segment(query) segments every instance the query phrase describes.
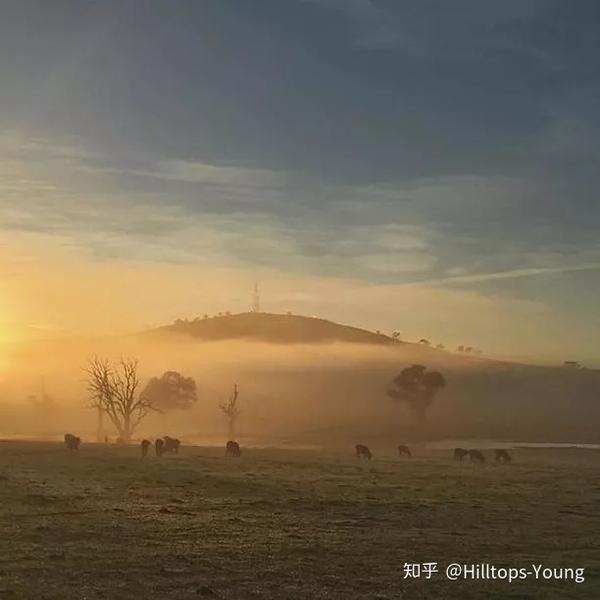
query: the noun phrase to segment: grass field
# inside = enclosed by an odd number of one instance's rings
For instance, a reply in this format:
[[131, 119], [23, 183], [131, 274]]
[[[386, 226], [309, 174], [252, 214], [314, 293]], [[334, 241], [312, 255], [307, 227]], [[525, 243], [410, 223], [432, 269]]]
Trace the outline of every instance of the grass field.
[[[71, 455], [58, 443], [2, 442], [0, 446], [0, 598], [119, 600], [149, 598], [297, 599], [504, 598], [600, 598], [600, 452], [585, 450], [515, 450], [512, 465], [454, 463], [447, 452], [417, 451], [411, 460], [377, 454], [371, 463], [357, 462], [349, 448], [347, 453], [244, 448], [241, 459], [226, 459], [221, 448], [183, 447], [180, 456], [140, 459], [137, 447], [86, 445]], [[529, 568], [533, 562], [549, 567], [586, 567], [584, 584], [570, 580], [482, 581], [448, 581], [444, 574], [446, 565], [453, 562]], [[439, 571], [430, 579], [404, 579], [403, 563], [437, 562]]]

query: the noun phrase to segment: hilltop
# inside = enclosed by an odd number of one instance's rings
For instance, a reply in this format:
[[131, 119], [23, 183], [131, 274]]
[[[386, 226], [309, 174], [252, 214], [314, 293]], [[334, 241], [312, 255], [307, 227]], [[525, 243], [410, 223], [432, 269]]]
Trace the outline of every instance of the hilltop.
[[[385, 335], [316, 318], [288, 314], [244, 313], [175, 323], [136, 334], [89, 339], [59, 339], [27, 344], [9, 357], [20, 369], [0, 386], [0, 396], [16, 399], [12, 407], [0, 405], [0, 425], [11, 434], [36, 430], [44, 433], [53, 421], [59, 431], [84, 430], [81, 425], [84, 391], [79, 373], [90, 356], [97, 355], [115, 361], [121, 356], [139, 358], [141, 383], [168, 370], [176, 370], [197, 380], [199, 401], [193, 413], [173, 415], [169, 426], [187, 436], [212, 435], [224, 426], [217, 402], [228, 396], [233, 384], [238, 384], [243, 393], [243, 432], [257, 440], [288, 440], [303, 444], [354, 444], [358, 439], [370, 444], [415, 440], [418, 435], [411, 410], [405, 403], [392, 402], [387, 392], [394, 378], [406, 367], [416, 363], [441, 372], [448, 383], [433, 402], [428, 415], [426, 438], [483, 439], [558, 442], [600, 442], [597, 424], [600, 420], [600, 370], [528, 365], [441, 350], [421, 343], [401, 342]], [[32, 426], [32, 404], [22, 402], [24, 382], [39, 382], [40, 365], [44, 366], [44, 384], [51, 394], [79, 410], [57, 408], [50, 419], [36, 419]], [[39, 393], [35, 383], [26, 383], [27, 394]], [[94, 431], [93, 413], [89, 411], [88, 433]]]
[[200, 340], [215, 341], [235, 339], [252, 340], [283, 344], [307, 344], [336, 342], [359, 343], [379, 345], [389, 345], [402, 344], [402, 342], [380, 333], [371, 332], [363, 329], [340, 324], [320, 318], [286, 314], [260, 313], [249, 312], [192, 320], [194, 321], [180, 320], [173, 324], [154, 329], [147, 333], [187, 335]]

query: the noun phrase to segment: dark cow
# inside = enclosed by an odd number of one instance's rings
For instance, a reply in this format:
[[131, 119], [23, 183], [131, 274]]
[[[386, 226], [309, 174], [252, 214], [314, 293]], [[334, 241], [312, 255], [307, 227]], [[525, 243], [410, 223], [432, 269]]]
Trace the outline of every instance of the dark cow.
[[398, 448], [398, 452], [399, 456], [404, 456], [411, 457], [412, 455], [410, 450], [408, 446], [404, 445], [399, 445]]
[[370, 450], [366, 445], [358, 444], [355, 447], [356, 457], [361, 459], [370, 460], [372, 459], [372, 454]]
[[155, 442], [155, 453], [157, 457], [163, 456], [162, 455], [164, 451], [164, 442], [162, 439], [158, 438]]
[[80, 438], [69, 433], [64, 435], [64, 441], [67, 448], [72, 451], [74, 450], [78, 450], [81, 442]]
[[241, 452], [239, 444], [235, 441], [229, 441], [227, 442], [226, 447], [226, 456], [239, 457], [241, 456]]
[[141, 443], [141, 450], [142, 458], [144, 458], [147, 456], [150, 444], [150, 440], [144, 439]]
[[495, 458], [497, 462], [509, 463], [512, 461], [512, 457], [510, 455], [507, 450], [501, 449], [496, 449], [495, 452]]
[[179, 448], [181, 443], [179, 439], [168, 437], [170, 436], [164, 436], [164, 443], [163, 452], [169, 452], [173, 453], [178, 454]]
[[459, 461], [462, 462], [462, 459], [469, 454], [469, 451], [465, 449], [461, 448], [455, 448], [453, 453], [454, 459]]
[[480, 450], [474, 449], [472, 449], [468, 451], [468, 453], [471, 461], [474, 462], [483, 463], [485, 462], [485, 458], [483, 454]]

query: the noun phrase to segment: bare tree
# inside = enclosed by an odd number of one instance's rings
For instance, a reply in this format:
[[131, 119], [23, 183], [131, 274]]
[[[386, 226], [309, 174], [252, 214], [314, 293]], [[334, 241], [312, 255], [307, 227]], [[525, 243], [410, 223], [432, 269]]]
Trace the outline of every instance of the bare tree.
[[153, 409], [152, 400], [138, 394], [139, 381], [137, 360], [129, 358], [122, 358], [114, 367], [105, 359], [96, 357], [90, 361], [85, 369], [87, 376], [87, 386], [91, 399], [91, 407], [96, 408], [100, 414], [106, 414], [116, 429], [121, 440], [126, 443], [130, 441], [133, 433], [139, 424], [148, 414]]
[[40, 381], [39, 393], [33, 393], [28, 396], [28, 399], [36, 415], [44, 422], [54, 413], [56, 412], [56, 403], [54, 397], [46, 391], [46, 389], [43, 376]]
[[219, 407], [228, 419], [228, 437], [233, 437], [235, 430], [235, 423], [241, 411], [237, 403], [239, 393], [237, 384], [234, 384], [233, 392], [230, 396], [227, 402], [220, 402]]

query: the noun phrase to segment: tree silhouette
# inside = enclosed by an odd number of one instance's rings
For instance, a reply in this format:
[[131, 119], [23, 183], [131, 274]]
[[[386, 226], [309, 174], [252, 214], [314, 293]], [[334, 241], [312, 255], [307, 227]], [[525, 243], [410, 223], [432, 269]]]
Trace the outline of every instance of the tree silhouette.
[[28, 399], [36, 414], [43, 419], [45, 419], [55, 412], [56, 408], [56, 403], [54, 397], [46, 391], [43, 379], [40, 379], [40, 386], [39, 393], [29, 394]]
[[150, 404], [153, 409], [163, 413], [175, 410], [186, 410], [191, 408], [197, 400], [197, 392], [196, 383], [192, 377], [185, 377], [178, 372], [174, 371], [167, 371], [160, 377], [154, 377], [150, 379], [141, 393], [140, 398]]
[[410, 367], [405, 368], [401, 372], [393, 381], [395, 387], [388, 390], [388, 396], [395, 400], [406, 403], [415, 414], [419, 427], [423, 427], [425, 420], [427, 411], [431, 405], [437, 392], [446, 386], [446, 382], [442, 374], [437, 371], [427, 371], [426, 366], [414, 364]]
[[88, 366], [84, 369], [87, 375], [87, 387], [91, 399], [90, 406], [107, 415], [117, 431], [120, 439], [128, 444], [135, 429], [153, 408], [151, 401], [143, 398], [138, 394], [139, 380], [137, 372], [138, 368], [137, 360], [129, 358], [122, 358], [114, 367], [105, 359], [96, 357], [88, 362]]
[[238, 397], [239, 393], [237, 384], [234, 384], [233, 392], [230, 396], [227, 402], [220, 402], [219, 407], [228, 419], [228, 434], [229, 438], [233, 438], [235, 431], [235, 427], [236, 421], [241, 411], [237, 404]]

